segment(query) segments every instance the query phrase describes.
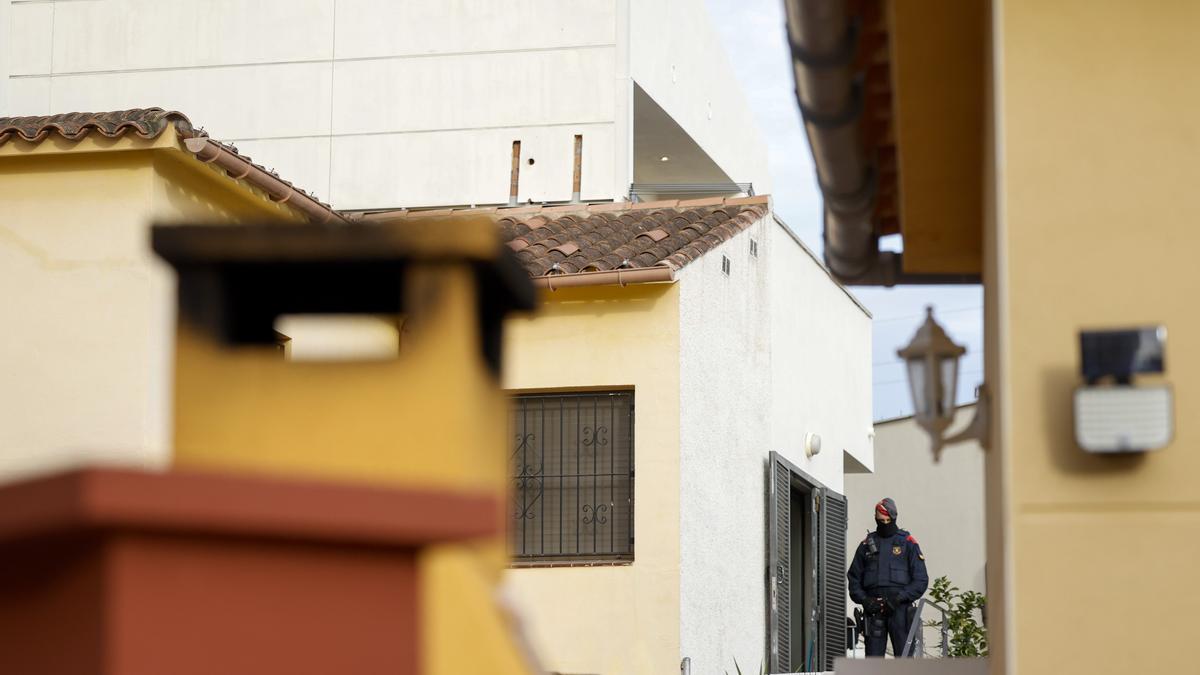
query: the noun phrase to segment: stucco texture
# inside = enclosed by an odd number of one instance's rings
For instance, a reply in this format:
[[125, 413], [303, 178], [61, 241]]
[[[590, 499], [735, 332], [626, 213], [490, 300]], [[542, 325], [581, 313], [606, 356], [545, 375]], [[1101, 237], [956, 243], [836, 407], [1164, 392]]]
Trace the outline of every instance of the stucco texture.
[[673, 672], [678, 668], [679, 582], [679, 286], [670, 284], [568, 289], [543, 293], [544, 305], [534, 317], [510, 319], [506, 324], [504, 387], [509, 391], [556, 390], [575, 388], [633, 389], [635, 397], [634, 458], [636, 469], [634, 500], [635, 553], [632, 565], [514, 569], [507, 573], [508, 594], [522, 611], [533, 645], [547, 670], [560, 672], [622, 674]]
[[[764, 661], [767, 640], [765, 603], [767, 462], [770, 450], [777, 451], [830, 489], [842, 492], [843, 450], [870, 461], [870, 318], [843, 289], [831, 282], [823, 268], [770, 215], [688, 267], [680, 275], [680, 633], [681, 657], [691, 658], [693, 672], [732, 672], [735, 661], [748, 672]], [[808, 459], [802, 447], [806, 431], [821, 434], [822, 453]], [[730, 259], [729, 275], [722, 272], [722, 255]], [[751, 254], [750, 240], [757, 242], [757, 256]]]
[[251, 217], [294, 217], [288, 211], [174, 148], [175, 134], [168, 131], [157, 139], [84, 140], [74, 143], [49, 138], [37, 146], [16, 140], [0, 148], [0, 201], [5, 207], [0, 229], [0, 288], [0, 314], [7, 318], [0, 340], [0, 368], [5, 384], [0, 393], [5, 422], [0, 425], [0, 474], [4, 481], [80, 463], [163, 467], [170, 455], [170, 356], [174, 333], [174, 289], [169, 272], [149, 251], [148, 226], [153, 220], [201, 219], [224, 223]]
[[[1195, 478], [1200, 468], [1200, 427], [1191, 424], [1200, 401], [1196, 298], [1200, 283], [1195, 261], [1196, 228], [1195, 159], [1199, 150], [1200, 78], [1194, 64], [1200, 52], [1193, 28], [1200, 23], [1200, 5], [1185, 2], [1109, 3], [1006, 0], [995, 8], [995, 55], [997, 184], [995, 232], [988, 251], [994, 262], [986, 282], [1000, 287], [993, 314], [999, 323], [994, 348], [1002, 353], [987, 375], [996, 392], [999, 467], [1005, 535], [1008, 672], [1047, 673], [1195, 672], [1195, 656], [1184, 646], [1194, 641], [1194, 591], [1188, 583], [1200, 552], [1200, 521]], [[1159, 451], [1121, 456], [1092, 456], [1079, 448], [1073, 434], [1072, 395], [1080, 380], [1079, 330], [1162, 324], [1169, 332], [1164, 375], [1137, 377], [1137, 384], [1168, 384], [1173, 388], [1176, 417], [1173, 442]], [[1064, 645], [1101, 645], [1095, 649], [1064, 649]]]

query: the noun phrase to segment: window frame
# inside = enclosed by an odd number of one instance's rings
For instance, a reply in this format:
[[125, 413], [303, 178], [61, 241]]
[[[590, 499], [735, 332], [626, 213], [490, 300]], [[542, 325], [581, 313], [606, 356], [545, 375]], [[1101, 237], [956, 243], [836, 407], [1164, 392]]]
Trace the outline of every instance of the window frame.
[[[504, 538], [510, 569], [536, 568], [626, 566], [634, 562], [636, 554], [635, 524], [636, 520], [636, 397], [634, 388], [625, 386], [575, 387], [510, 390], [504, 392], [507, 400], [506, 415], [511, 415], [516, 401], [520, 399], [546, 399], [599, 397], [609, 395], [628, 396], [629, 403], [628, 418], [628, 455], [629, 473], [627, 478], [629, 507], [628, 516], [629, 552], [593, 554], [589, 553], [549, 554], [544, 553], [520, 554], [513, 551], [511, 529], [515, 515], [506, 510]], [[506, 478], [511, 490], [514, 482], [520, 477], [514, 473], [510, 457], [506, 461]], [[513, 434], [513, 430], [509, 427], [506, 432], [510, 438]], [[509, 491], [507, 499], [513, 499], [513, 492]], [[506, 453], [514, 450], [506, 445]]]

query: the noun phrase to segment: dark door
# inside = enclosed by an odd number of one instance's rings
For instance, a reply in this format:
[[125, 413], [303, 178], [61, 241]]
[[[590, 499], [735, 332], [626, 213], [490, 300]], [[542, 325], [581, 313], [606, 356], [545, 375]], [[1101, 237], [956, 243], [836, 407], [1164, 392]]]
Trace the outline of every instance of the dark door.
[[832, 671], [834, 659], [845, 654], [845, 534], [847, 526], [845, 497], [827, 488], [772, 451], [769, 458], [768, 510], [768, 567], [767, 582], [768, 624], [768, 670], [773, 673], [794, 672], [802, 669]]
[[818, 508], [820, 521], [820, 554], [819, 571], [822, 641], [824, 647], [823, 670], [833, 672], [835, 659], [846, 654], [846, 637], [845, 622], [847, 609], [846, 604], [846, 532], [848, 528], [847, 497], [824, 488]]
[[768, 671], [774, 673], [789, 672], [791, 668], [792, 568], [792, 504], [791, 481], [792, 472], [777, 453], [770, 452], [768, 499], [768, 576], [767, 580], [768, 604]]

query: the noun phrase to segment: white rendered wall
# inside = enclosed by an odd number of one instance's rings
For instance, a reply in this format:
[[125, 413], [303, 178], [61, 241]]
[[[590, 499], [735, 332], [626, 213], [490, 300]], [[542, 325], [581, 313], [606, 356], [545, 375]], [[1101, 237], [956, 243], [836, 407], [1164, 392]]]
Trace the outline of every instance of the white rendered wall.
[[[756, 194], [768, 194], [771, 190], [766, 146], [718, 35], [715, 31], [703, 0], [631, 0], [629, 31], [630, 75], [707, 153], [734, 182], [753, 182]], [[757, 36], [747, 35], [746, 40], [755, 40]]]
[[[853, 446], [858, 455], [870, 456], [870, 318], [770, 216], [685, 268], [680, 274], [680, 657], [691, 657], [693, 672], [734, 672], [734, 659], [747, 672], [755, 672], [764, 655], [766, 639], [765, 558], [767, 463], [770, 450], [778, 451], [833, 490], [842, 491], [842, 448]], [[824, 437], [824, 451], [810, 461], [803, 455], [803, 431], [816, 431]], [[730, 275], [721, 270], [722, 255], [730, 257]], [[758, 258], [750, 255], [750, 239], [758, 241]], [[810, 323], [819, 319], [826, 328], [814, 332]]]
[[235, 143], [240, 150], [341, 209], [507, 202], [512, 141], [522, 140], [521, 201], [570, 199], [574, 134], [584, 135], [583, 198], [611, 198], [627, 190], [627, 175], [615, 176], [614, 153], [616, 6], [590, 0], [406, 0], [213, 0], [187, 3], [156, 0], [75, 0], [68, 2], [18, 2], [11, 7], [11, 28], [3, 33], [9, 58], [8, 103], [0, 115], [26, 115], [157, 106], [181, 110], [219, 139]]
[[7, 114], [3, 111], [8, 110], [9, 64], [10, 54], [13, 50], [11, 37], [10, 22], [11, 5], [10, 0], [0, 0], [0, 40], [9, 35], [9, 44], [7, 48], [0, 44], [0, 115]]
[[[836, 491], [843, 492], [844, 452], [869, 470], [873, 466], [872, 431], [871, 317], [846, 289], [834, 282], [824, 267], [781, 223], [769, 230], [768, 244], [771, 252], [771, 328], [774, 347], [772, 359], [772, 449], [780, 451], [803, 470]], [[810, 460], [803, 455], [804, 436], [810, 431], [822, 436], [822, 451]]]

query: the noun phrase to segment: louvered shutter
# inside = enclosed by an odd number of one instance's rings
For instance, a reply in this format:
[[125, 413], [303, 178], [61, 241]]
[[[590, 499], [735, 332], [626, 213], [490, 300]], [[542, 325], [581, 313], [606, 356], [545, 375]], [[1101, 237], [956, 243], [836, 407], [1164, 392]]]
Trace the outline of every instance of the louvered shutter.
[[820, 510], [820, 541], [819, 545], [821, 566], [819, 599], [822, 610], [821, 625], [824, 670], [832, 672], [834, 668], [834, 659], [845, 655], [846, 645], [846, 534], [848, 527], [847, 502], [845, 496], [824, 488]]
[[791, 672], [791, 592], [790, 572], [791, 568], [791, 471], [782, 462], [776, 452], [770, 452], [770, 478], [768, 508], [768, 566], [769, 620], [769, 672], [776, 673]]

